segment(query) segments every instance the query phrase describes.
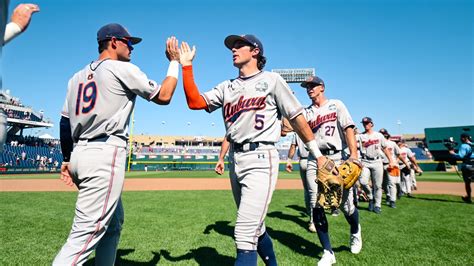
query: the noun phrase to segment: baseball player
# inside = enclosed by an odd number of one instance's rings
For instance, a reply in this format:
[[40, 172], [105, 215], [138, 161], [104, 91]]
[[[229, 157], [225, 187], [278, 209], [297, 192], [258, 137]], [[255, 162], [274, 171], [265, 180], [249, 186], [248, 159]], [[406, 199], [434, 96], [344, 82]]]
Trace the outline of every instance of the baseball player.
[[238, 209], [234, 234], [237, 251], [235, 265], [257, 265], [257, 252], [263, 260], [266, 265], [277, 265], [272, 242], [266, 230], [264, 221], [276, 184], [279, 165], [279, 154], [274, 144], [279, 140], [281, 127], [281, 116], [287, 117], [290, 121], [292, 127], [300, 136], [310, 152], [318, 159], [318, 164], [321, 165], [327, 160], [320, 152], [302, 113], [304, 109], [292, 93], [287, 83], [276, 73], [263, 71], [266, 60], [262, 43], [253, 35], [229, 35], [224, 42], [225, 46], [232, 51], [233, 64], [239, 71], [237, 78], [224, 81], [208, 92], [201, 94], [194, 82], [192, 63], [196, 50], [194, 46], [191, 50], [186, 42], [181, 43], [180, 58], [183, 69], [183, 83], [188, 106], [191, 109], [212, 112], [222, 107], [222, 113], [226, 129], [226, 139], [230, 148], [229, 159], [230, 176], [233, 195]]
[[[0, 41], [2, 45], [0, 47], [0, 59], [2, 56], [2, 50], [4, 45], [20, 34], [26, 30], [31, 20], [32, 14], [39, 11], [39, 7], [34, 4], [21, 4], [17, 6], [14, 10], [11, 18], [11, 22], [7, 23], [7, 16], [8, 12], [9, 0], [2, 0], [0, 3]], [[2, 152], [4, 147], [5, 142], [7, 137], [7, 117], [2, 108], [0, 108], [0, 152]], [[0, 88], [3, 88], [2, 84], [2, 80], [1, 71], [0, 72]]]
[[404, 194], [411, 198], [411, 193], [413, 184], [413, 180], [415, 177], [415, 171], [418, 173], [422, 172], [417, 163], [416, 162], [415, 155], [408, 147], [405, 142], [406, 141], [401, 140], [398, 144], [400, 151], [400, 157], [401, 185], [400, 196]]
[[[300, 85], [306, 89], [308, 96], [312, 101], [312, 105], [305, 109], [305, 117], [315, 137], [318, 141], [318, 145], [320, 150], [323, 155], [327, 156], [339, 166], [345, 158], [358, 163], [357, 146], [354, 131], [354, 123], [347, 109], [342, 101], [334, 99], [327, 99], [325, 95], [325, 85], [323, 80], [316, 76], [312, 76]], [[361, 228], [359, 222], [359, 214], [357, 209], [354, 204], [354, 198], [355, 196], [353, 188], [348, 190], [344, 189], [341, 207], [343, 211], [344, 215], [350, 226], [350, 248], [352, 253], [357, 254], [361, 251], [362, 243]], [[324, 250], [323, 255], [317, 265], [330, 265], [335, 263], [336, 259], [330, 243], [330, 239], [328, 231], [328, 224], [323, 206], [318, 205], [315, 198], [310, 202], [313, 209], [313, 218], [319, 239]], [[307, 180], [316, 179], [318, 166], [314, 157], [311, 153], [308, 157], [307, 174]], [[347, 145], [349, 149], [349, 154], [342, 154]]]
[[95, 248], [97, 265], [114, 265], [117, 247], [124, 218], [121, 196], [125, 173], [126, 151], [130, 117], [137, 95], [156, 104], [165, 105], [169, 103], [176, 87], [179, 68], [179, 55], [178, 42], [174, 37], [168, 38], [166, 52], [170, 63], [167, 76], [160, 85], [150, 79], [136, 66], [129, 62], [133, 46], [141, 41], [141, 38], [134, 37], [120, 24], [108, 24], [99, 29], [97, 35], [99, 58], [87, 65], [69, 80], [67, 94], [61, 115], [60, 130], [61, 145], [64, 159], [61, 169], [61, 179], [68, 185], [75, 184], [79, 189], [74, 220], [68, 239], [55, 258], [52, 265], [82, 265]]
[[297, 148], [297, 152], [299, 160], [299, 170], [301, 179], [303, 184], [304, 192], [304, 197], [305, 205], [307, 213], [310, 218], [308, 225], [308, 230], [311, 232], [316, 232], [316, 228], [313, 221], [312, 209], [311, 202], [316, 202], [317, 192], [317, 184], [315, 180], [314, 176], [309, 179], [306, 173], [307, 171], [308, 156], [309, 154], [304, 145], [303, 141], [295, 133], [292, 138], [292, 143], [288, 152], [288, 161], [286, 165], [286, 172], [292, 172], [293, 168], [291, 161]]
[[[385, 153], [381, 152], [381, 155], [383, 159], [384, 176], [387, 180], [387, 190], [386, 194], [389, 207], [396, 208], [397, 188], [400, 184], [400, 175], [397, 173], [397, 175], [393, 175], [393, 172], [397, 172], [399, 171], [390, 171], [390, 168], [388, 166], [390, 160], [386, 157]], [[383, 128], [378, 131], [385, 137], [386, 141], [387, 148], [392, 158], [392, 161], [400, 160], [404, 164], [408, 165], [408, 162], [401, 156], [401, 152], [398, 146], [394, 141], [390, 140], [390, 135], [386, 129]]]
[[[359, 145], [361, 154], [363, 167], [360, 182], [369, 199], [369, 205], [368, 210], [380, 214], [381, 212], [382, 191], [383, 173], [383, 165], [380, 153], [382, 151], [389, 160], [389, 164], [388, 167], [396, 167], [395, 163], [387, 148], [386, 141], [382, 134], [373, 130], [374, 123], [370, 117], [365, 117], [361, 120], [366, 132], [357, 135], [357, 139], [360, 143]], [[372, 190], [369, 185], [369, 180], [370, 176], [372, 183]]]

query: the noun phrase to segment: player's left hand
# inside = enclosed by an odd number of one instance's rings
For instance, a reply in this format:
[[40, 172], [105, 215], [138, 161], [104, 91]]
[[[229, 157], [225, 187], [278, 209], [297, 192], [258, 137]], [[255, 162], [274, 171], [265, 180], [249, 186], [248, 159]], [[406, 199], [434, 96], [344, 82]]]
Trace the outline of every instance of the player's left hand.
[[20, 27], [22, 31], [25, 31], [29, 24], [30, 23], [32, 14], [36, 12], [39, 12], [40, 10], [38, 6], [34, 4], [19, 4], [14, 10], [11, 19], [11, 21], [18, 25]]
[[174, 61], [179, 61], [180, 57], [180, 52], [178, 44], [178, 41], [175, 36], [172, 36], [168, 38], [166, 42], [166, 49], [165, 53], [168, 60], [171, 61], [176, 60]]
[[216, 165], [215, 168], [215, 172], [220, 175], [222, 175], [224, 173], [225, 169], [224, 161], [220, 159], [219, 160]]
[[[329, 159], [325, 156], [321, 156], [317, 158], [317, 163], [318, 169], [323, 169], [324, 167], [324, 166]], [[337, 169], [337, 167], [333, 167], [331, 171], [333, 175], [338, 175], [339, 173]]]
[[66, 185], [71, 186], [74, 184], [69, 171], [69, 163], [64, 163], [63, 161], [63, 164], [61, 166], [61, 172], [60, 174], [61, 178], [60, 178]]
[[185, 42], [182, 42], [181, 44], [180, 55], [180, 59], [179, 59], [182, 66], [186, 66], [191, 65], [196, 53], [196, 48], [194, 45], [191, 51], [189, 44]]

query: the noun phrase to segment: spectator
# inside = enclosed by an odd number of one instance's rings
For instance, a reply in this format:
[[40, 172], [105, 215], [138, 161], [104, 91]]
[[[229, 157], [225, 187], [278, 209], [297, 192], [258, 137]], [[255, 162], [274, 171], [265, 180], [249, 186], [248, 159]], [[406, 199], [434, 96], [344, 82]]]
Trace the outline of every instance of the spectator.
[[462, 133], [460, 137], [462, 142], [457, 153], [453, 149], [449, 150], [450, 154], [457, 159], [462, 160], [462, 164], [460, 166], [462, 174], [463, 179], [465, 184], [466, 196], [462, 196], [462, 200], [467, 203], [472, 203], [471, 192], [471, 184], [474, 174], [474, 155], [472, 150], [472, 146], [471, 137], [468, 133]]

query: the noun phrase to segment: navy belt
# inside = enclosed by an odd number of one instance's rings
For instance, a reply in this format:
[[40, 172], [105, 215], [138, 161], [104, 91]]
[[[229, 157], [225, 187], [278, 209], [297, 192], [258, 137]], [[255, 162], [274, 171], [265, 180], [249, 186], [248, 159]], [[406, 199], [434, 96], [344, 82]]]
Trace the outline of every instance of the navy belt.
[[274, 145], [274, 143], [270, 142], [254, 142], [238, 143], [234, 143], [233, 141], [232, 146], [234, 152], [242, 152], [253, 151], [257, 149], [260, 145]]

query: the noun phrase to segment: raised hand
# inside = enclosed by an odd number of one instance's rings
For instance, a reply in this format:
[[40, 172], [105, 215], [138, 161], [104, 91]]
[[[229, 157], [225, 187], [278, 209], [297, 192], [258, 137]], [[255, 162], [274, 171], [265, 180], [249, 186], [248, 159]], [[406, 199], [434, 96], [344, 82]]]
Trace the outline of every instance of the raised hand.
[[192, 61], [194, 58], [196, 53], [196, 49], [194, 45], [192, 49], [190, 49], [190, 47], [187, 42], [183, 42], [181, 43], [180, 56], [180, 62], [182, 66], [192, 65]]
[[39, 12], [40, 10], [38, 6], [34, 4], [19, 4], [14, 10], [11, 19], [11, 21], [15, 23], [20, 27], [22, 31], [25, 31], [29, 24], [31, 20], [32, 14], [36, 12]]
[[180, 59], [180, 53], [178, 43], [178, 41], [175, 36], [172, 36], [168, 38], [166, 42], [166, 49], [165, 53], [168, 60], [171, 61], [176, 60], [174, 61], [179, 61]]

